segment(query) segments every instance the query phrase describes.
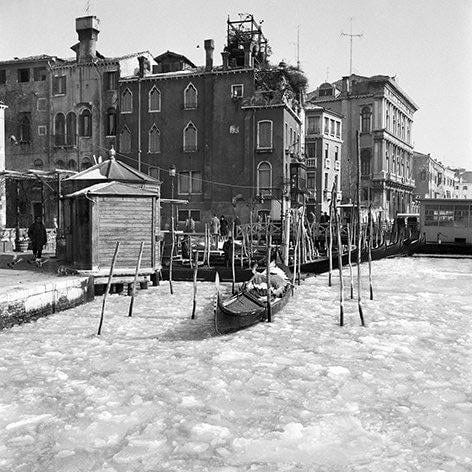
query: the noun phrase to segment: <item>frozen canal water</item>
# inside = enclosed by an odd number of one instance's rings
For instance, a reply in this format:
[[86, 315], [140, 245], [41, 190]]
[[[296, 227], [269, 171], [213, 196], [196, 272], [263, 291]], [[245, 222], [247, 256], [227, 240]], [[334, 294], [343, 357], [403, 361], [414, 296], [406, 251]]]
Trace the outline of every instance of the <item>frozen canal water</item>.
[[323, 472], [376, 471], [466, 472], [472, 470], [472, 317], [472, 260], [398, 259], [374, 263], [375, 300], [363, 302], [367, 328], [360, 328], [356, 302], [347, 301], [346, 327], [338, 328], [337, 279], [333, 288], [327, 288], [327, 274], [306, 280], [272, 324], [262, 324], [227, 337], [214, 337], [211, 318], [214, 286], [200, 283], [198, 320], [190, 320], [192, 293], [191, 283], [175, 283], [175, 295], [170, 297], [167, 284], [138, 294], [133, 318], [126, 317], [129, 298], [116, 295], [109, 298], [102, 337], [96, 337], [101, 300], [0, 333], [0, 471], [5, 472], [156, 472], [319, 471]]

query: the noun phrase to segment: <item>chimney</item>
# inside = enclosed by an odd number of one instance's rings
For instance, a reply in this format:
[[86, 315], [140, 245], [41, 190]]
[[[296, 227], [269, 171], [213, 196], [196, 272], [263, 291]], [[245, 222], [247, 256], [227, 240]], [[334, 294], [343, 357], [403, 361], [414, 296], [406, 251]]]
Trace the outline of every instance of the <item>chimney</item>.
[[99, 30], [99, 19], [95, 16], [88, 16], [86, 17], [81, 17], [76, 19], [76, 30], [78, 34], [79, 42], [77, 54], [77, 62], [87, 62], [96, 58], [96, 46]]
[[205, 70], [210, 72], [213, 68], [213, 58], [214, 44], [214, 40], [212, 39], [208, 39], [204, 41], [204, 46], [206, 54], [206, 63]]
[[342, 78], [342, 92], [350, 93], [350, 81], [349, 77], [346, 76]]
[[143, 77], [150, 71], [150, 61], [144, 56], [140, 56], [138, 57], [139, 69], [138, 76], [142, 78]]
[[222, 57], [223, 70], [227, 70], [229, 67], [229, 57], [230, 53], [227, 51], [225, 50], [221, 53]]

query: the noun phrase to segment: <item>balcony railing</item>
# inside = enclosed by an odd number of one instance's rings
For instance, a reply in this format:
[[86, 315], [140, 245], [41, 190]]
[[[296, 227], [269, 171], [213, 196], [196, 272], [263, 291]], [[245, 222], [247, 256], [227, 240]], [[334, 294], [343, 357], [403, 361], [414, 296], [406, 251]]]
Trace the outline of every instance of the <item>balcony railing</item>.
[[334, 165], [334, 170], [339, 170], [340, 168], [340, 162], [339, 160], [335, 160]]
[[317, 167], [316, 164], [316, 158], [307, 158], [306, 162], [306, 166], [309, 167]]
[[331, 164], [331, 162], [329, 158], [325, 158], [324, 161], [324, 168], [329, 169]]

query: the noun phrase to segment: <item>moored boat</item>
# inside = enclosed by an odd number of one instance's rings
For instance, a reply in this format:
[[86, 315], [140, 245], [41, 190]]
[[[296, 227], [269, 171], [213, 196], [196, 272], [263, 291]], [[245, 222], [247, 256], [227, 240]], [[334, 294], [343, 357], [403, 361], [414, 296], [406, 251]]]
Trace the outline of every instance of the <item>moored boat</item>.
[[[218, 291], [215, 309], [215, 328], [218, 334], [225, 334], [237, 331], [253, 325], [259, 322], [268, 320], [269, 308], [271, 317], [281, 310], [287, 303], [292, 293], [292, 288], [287, 271], [279, 266], [272, 266], [270, 270], [271, 280], [277, 277], [284, 279], [284, 285], [276, 288], [274, 293], [274, 288], [271, 284], [270, 308], [267, 302], [267, 294], [262, 286], [266, 283], [254, 282], [254, 278], [250, 281], [243, 284], [236, 294], [232, 295], [224, 299]], [[255, 273], [258, 278], [265, 278], [265, 273]]]

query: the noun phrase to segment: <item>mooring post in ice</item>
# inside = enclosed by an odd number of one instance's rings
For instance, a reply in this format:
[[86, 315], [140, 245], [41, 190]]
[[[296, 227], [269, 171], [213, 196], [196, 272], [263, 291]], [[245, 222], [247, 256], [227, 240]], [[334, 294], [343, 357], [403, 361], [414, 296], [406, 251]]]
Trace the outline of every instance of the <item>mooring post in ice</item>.
[[235, 291], [235, 240], [235, 234], [234, 228], [235, 230], [235, 224], [233, 220], [231, 231], [231, 236], [232, 234], [231, 241], [231, 260], [232, 280], [232, 292], [234, 295]]
[[335, 192], [333, 208], [335, 219], [336, 230], [337, 234], [338, 258], [338, 266], [340, 281], [339, 301], [340, 303], [340, 326], [344, 326], [344, 310], [343, 306], [344, 302], [344, 288], [343, 277], [342, 258], [343, 254], [342, 247], [341, 231], [340, 218], [340, 214], [337, 207], [336, 200], [337, 196]]
[[361, 197], [360, 183], [361, 181], [361, 170], [360, 147], [359, 131], [356, 131], [356, 142], [357, 164], [357, 240], [358, 244], [357, 251], [357, 286], [358, 291], [357, 295], [358, 299], [358, 309], [362, 327], [365, 326], [361, 298], [361, 260], [362, 248], [361, 215], [361, 203], [360, 205]]
[[271, 298], [270, 287], [270, 270], [271, 248], [271, 241], [270, 220], [270, 216], [267, 216], [266, 221], [266, 236], [267, 252], [266, 275], [267, 297], [267, 321], [270, 322], [272, 321], [271, 310], [271, 301], [270, 296]]
[[296, 283], [298, 268], [298, 251], [299, 229], [299, 224], [298, 220], [294, 214], [293, 225], [294, 223], [295, 235], [295, 242], [293, 254], [293, 272], [292, 276], [293, 278], [292, 287], [294, 287]]
[[195, 258], [193, 270], [193, 303], [192, 314], [191, 319], [195, 319], [196, 312], [197, 298], [197, 286], [198, 264], [198, 250], [196, 250], [195, 254]]
[[141, 263], [144, 246], [144, 241], [141, 243], [138, 257], [136, 267], [134, 278], [132, 286], [131, 298], [129, 307], [129, 311], [128, 316], [131, 317], [132, 315], [135, 297], [137, 280]]
[[170, 294], [174, 295], [173, 294], [172, 275], [173, 264], [173, 260], [175, 245], [174, 223], [174, 217], [172, 214], [171, 219], [171, 249], [169, 267], [169, 282]]
[[[329, 204], [329, 222], [328, 220], [329, 238], [328, 251], [329, 265], [328, 284], [330, 288], [332, 285], [332, 271], [333, 267], [332, 254], [332, 238], [333, 234], [332, 225], [333, 217], [332, 213], [333, 191], [332, 189], [331, 196], [331, 200]], [[325, 231], [325, 239], [326, 237], [326, 229]], [[334, 186], [333, 184], [333, 188], [334, 190]]]
[[369, 277], [370, 299], [371, 300], [373, 300], [373, 296], [372, 273], [372, 256], [371, 251], [373, 239], [372, 208], [372, 204], [370, 201], [369, 208], [368, 218], [369, 222], [369, 226], [368, 249], [368, 257]]
[[115, 249], [110, 268], [109, 276], [107, 285], [103, 298], [102, 308], [101, 312], [100, 321], [98, 329], [97, 335], [100, 335], [103, 323], [105, 307], [106, 305], [106, 299], [108, 294], [110, 290], [115, 264], [119, 250], [120, 242], [118, 241], [117, 240]]
[[[352, 260], [352, 248], [351, 243], [352, 245], [351, 237], [352, 239], [351, 230], [351, 221], [349, 221], [346, 226], [347, 231], [348, 249], [348, 260], [350, 279], [350, 298], [353, 299], [354, 297], [354, 290]], [[351, 213], [351, 220], [353, 219], [353, 215]]]

